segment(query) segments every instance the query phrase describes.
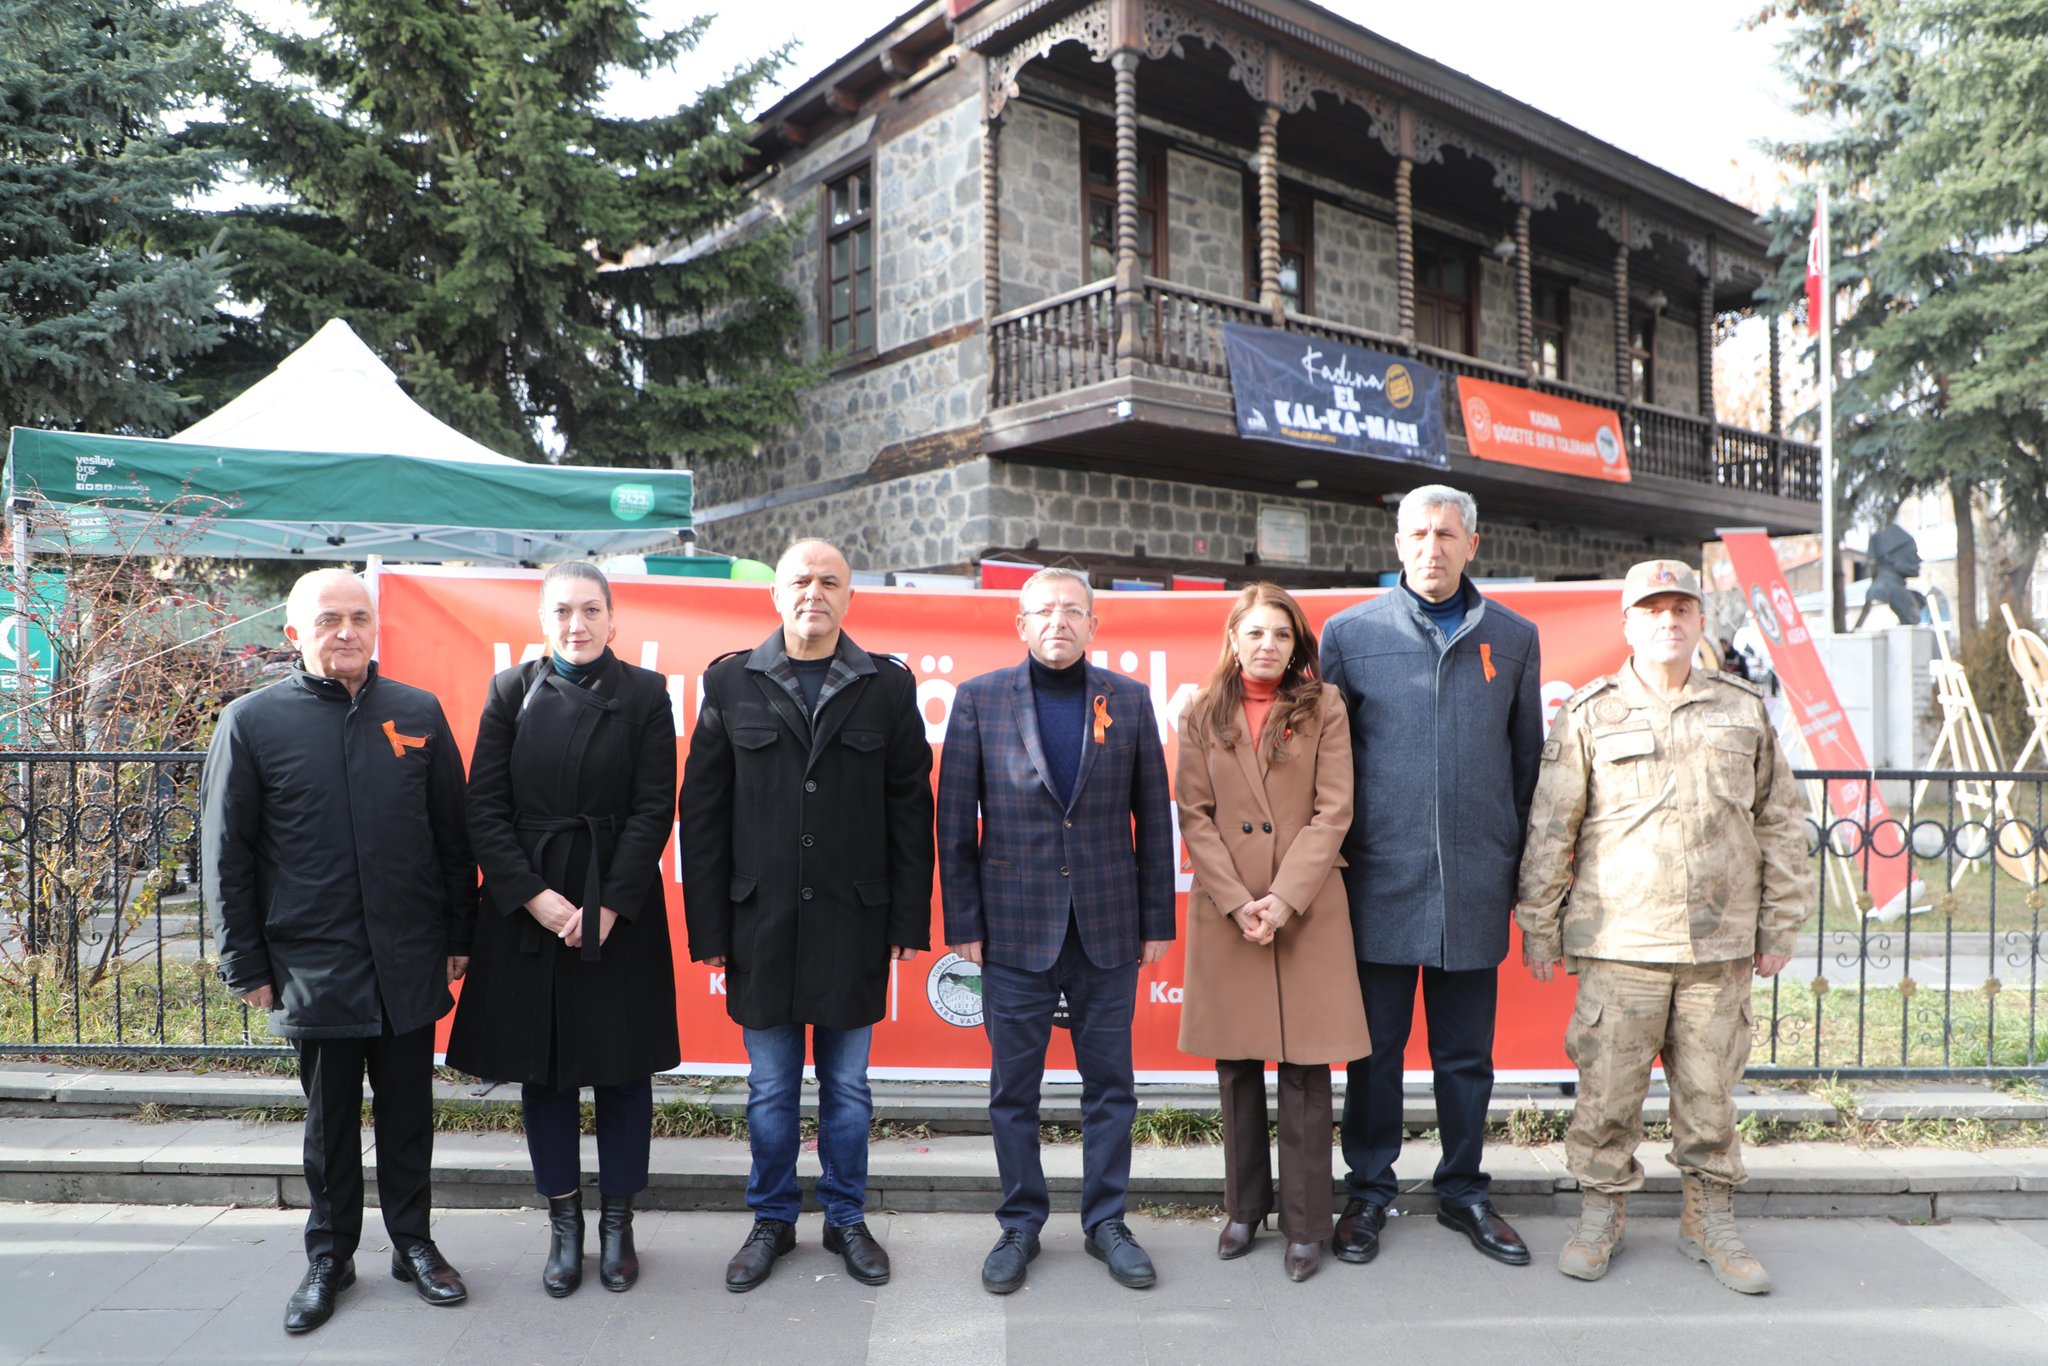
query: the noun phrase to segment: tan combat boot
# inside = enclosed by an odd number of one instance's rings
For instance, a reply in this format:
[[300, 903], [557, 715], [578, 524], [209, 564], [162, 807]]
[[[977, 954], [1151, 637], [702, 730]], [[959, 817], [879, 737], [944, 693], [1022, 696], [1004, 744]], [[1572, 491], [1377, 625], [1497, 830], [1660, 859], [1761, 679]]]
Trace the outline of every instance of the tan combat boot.
[[1559, 1252], [1558, 1269], [1565, 1275], [1588, 1281], [1600, 1280], [1607, 1272], [1611, 1258], [1621, 1250], [1626, 1221], [1627, 1194], [1612, 1195], [1588, 1190], [1584, 1192], [1581, 1213], [1570, 1238]]
[[1696, 1260], [1707, 1264], [1714, 1277], [1723, 1285], [1744, 1294], [1767, 1294], [1771, 1289], [1770, 1277], [1760, 1263], [1749, 1253], [1736, 1230], [1733, 1219], [1731, 1186], [1688, 1175], [1683, 1178], [1684, 1204], [1680, 1227], [1680, 1248]]

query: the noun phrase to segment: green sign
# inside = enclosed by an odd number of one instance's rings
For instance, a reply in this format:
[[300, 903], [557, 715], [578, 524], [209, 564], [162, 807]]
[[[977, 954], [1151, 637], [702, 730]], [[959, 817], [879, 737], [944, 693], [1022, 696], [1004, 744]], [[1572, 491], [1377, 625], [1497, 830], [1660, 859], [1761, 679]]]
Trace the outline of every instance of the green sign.
[[[30, 580], [28, 613], [19, 612], [13, 583], [9, 582], [0, 603], [7, 609], [0, 617], [0, 744], [17, 744], [22, 733], [21, 710], [38, 706], [50, 693], [57, 653], [43, 623], [52, 621], [63, 605], [64, 581], [60, 571], [33, 571]], [[21, 695], [21, 627], [26, 624], [28, 657], [32, 691], [26, 698]]]

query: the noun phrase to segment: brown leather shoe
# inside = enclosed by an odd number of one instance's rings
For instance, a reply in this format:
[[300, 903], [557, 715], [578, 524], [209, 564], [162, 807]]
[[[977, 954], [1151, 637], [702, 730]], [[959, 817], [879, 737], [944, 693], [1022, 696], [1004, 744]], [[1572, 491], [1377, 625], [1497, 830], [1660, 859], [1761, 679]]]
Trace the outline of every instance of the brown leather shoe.
[[1246, 1222], [1230, 1221], [1225, 1223], [1219, 1237], [1217, 1252], [1220, 1260], [1232, 1260], [1242, 1257], [1248, 1253], [1260, 1227], [1259, 1222]]
[[1298, 1243], [1290, 1242], [1287, 1246], [1284, 1259], [1286, 1273], [1291, 1281], [1301, 1282], [1311, 1277], [1319, 1269], [1322, 1258], [1322, 1246], [1321, 1242], [1309, 1243]]

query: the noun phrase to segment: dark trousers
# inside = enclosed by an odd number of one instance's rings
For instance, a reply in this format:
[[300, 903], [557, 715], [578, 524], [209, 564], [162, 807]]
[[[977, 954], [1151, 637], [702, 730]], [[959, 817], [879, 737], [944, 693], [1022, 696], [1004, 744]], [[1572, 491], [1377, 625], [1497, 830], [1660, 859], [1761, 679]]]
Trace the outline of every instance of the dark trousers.
[[[651, 1078], [633, 1082], [593, 1087], [600, 1194], [607, 1196], [633, 1196], [648, 1185], [652, 1111]], [[549, 1088], [530, 1084], [522, 1086], [521, 1099], [528, 1145], [538, 1193], [547, 1198], [577, 1193], [581, 1185], [580, 1140], [580, 1088]]]
[[1393, 1167], [1403, 1140], [1403, 1056], [1411, 1030], [1417, 975], [1420, 971], [1442, 1153], [1433, 1181], [1440, 1203], [1456, 1208], [1488, 1199], [1491, 1180], [1481, 1168], [1487, 1113], [1494, 1076], [1492, 1056], [1497, 1002], [1497, 969], [1458, 971], [1359, 962], [1359, 974], [1373, 1053], [1350, 1064], [1341, 1131], [1350, 1194], [1380, 1204], [1390, 1204], [1398, 1192]]
[[308, 1105], [302, 1163], [311, 1205], [304, 1232], [308, 1257], [352, 1258], [361, 1240], [364, 1214], [361, 1121], [365, 1072], [374, 1091], [373, 1114], [377, 1184], [382, 1218], [395, 1248], [430, 1241], [430, 1177], [433, 1138], [432, 1107], [433, 1030], [428, 1026], [402, 1034], [371, 1037], [296, 1040], [302, 1089]]
[[989, 961], [983, 965], [984, 1026], [991, 1046], [990, 1120], [1003, 1195], [996, 1217], [1002, 1226], [1036, 1233], [1048, 1220], [1050, 1200], [1041, 1162], [1039, 1116], [1045, 1056], [1057, 1003], [1065, 993], [1077, 1068], [1082, 1076], [1083, 1152], [1082, 1225], [1090, 1233], [1101, 1221], [1124, 1218], [1132, 1154], [1131, 1130], [1136, 1113], [1131, 1035], [1139, 963], [1102, 968], [1090, 963], [1071, 925], [1058, 959], [1048, 971], [1029, 971]]
[[[1292, 1243], [1316, 1243], [1332, 1234], [1332, 1084], [1328, 1065], [1278, 1064], [1279, 1158], [1279, 1205], [1281, 1233]], [[1231, 1221], [1259, 1224], [1274, 1206], [1263, 1060], [1217, 1060], [1226, 1177], [1225, 1208]]]

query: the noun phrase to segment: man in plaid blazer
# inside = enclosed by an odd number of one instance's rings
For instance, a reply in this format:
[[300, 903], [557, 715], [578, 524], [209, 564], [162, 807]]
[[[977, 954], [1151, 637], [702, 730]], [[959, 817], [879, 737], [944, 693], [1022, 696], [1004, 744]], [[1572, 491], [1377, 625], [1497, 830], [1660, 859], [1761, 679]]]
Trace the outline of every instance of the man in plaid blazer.
[[946, 937], [953, 952], [982, 968], [984, 1026], [991, 1046], [991, 1125], [1004, 1195], [996, 1216], [1004, 1231], [983, 1265], [984, 1288], [1001, 1295], [1021, 1287], [1050, 1209], [1039, 1149], [1040, 1089], [1054, 1014], [1064, 994], [1083, 1093], [1083, 1223], [1089, 1251], [1126, 1287], [1153, 1285], [1156, 1271], [1124, 1221], [1135, 1107], [1131, 1034], [1139, 967], [1159, 960], [1176, 933], [1169, 782], [1151, 698], [1142, 683], [1090, 666], [1084, 655], [1096, 628], [1089, 585], [1076, 571], [1049, 568], [1031, 576], [1022, 589], [1017, 626], [1030, 655], [1021, 665], [973, 678], [956, 693], [944, 745], [938, 796], [938, 842]]

